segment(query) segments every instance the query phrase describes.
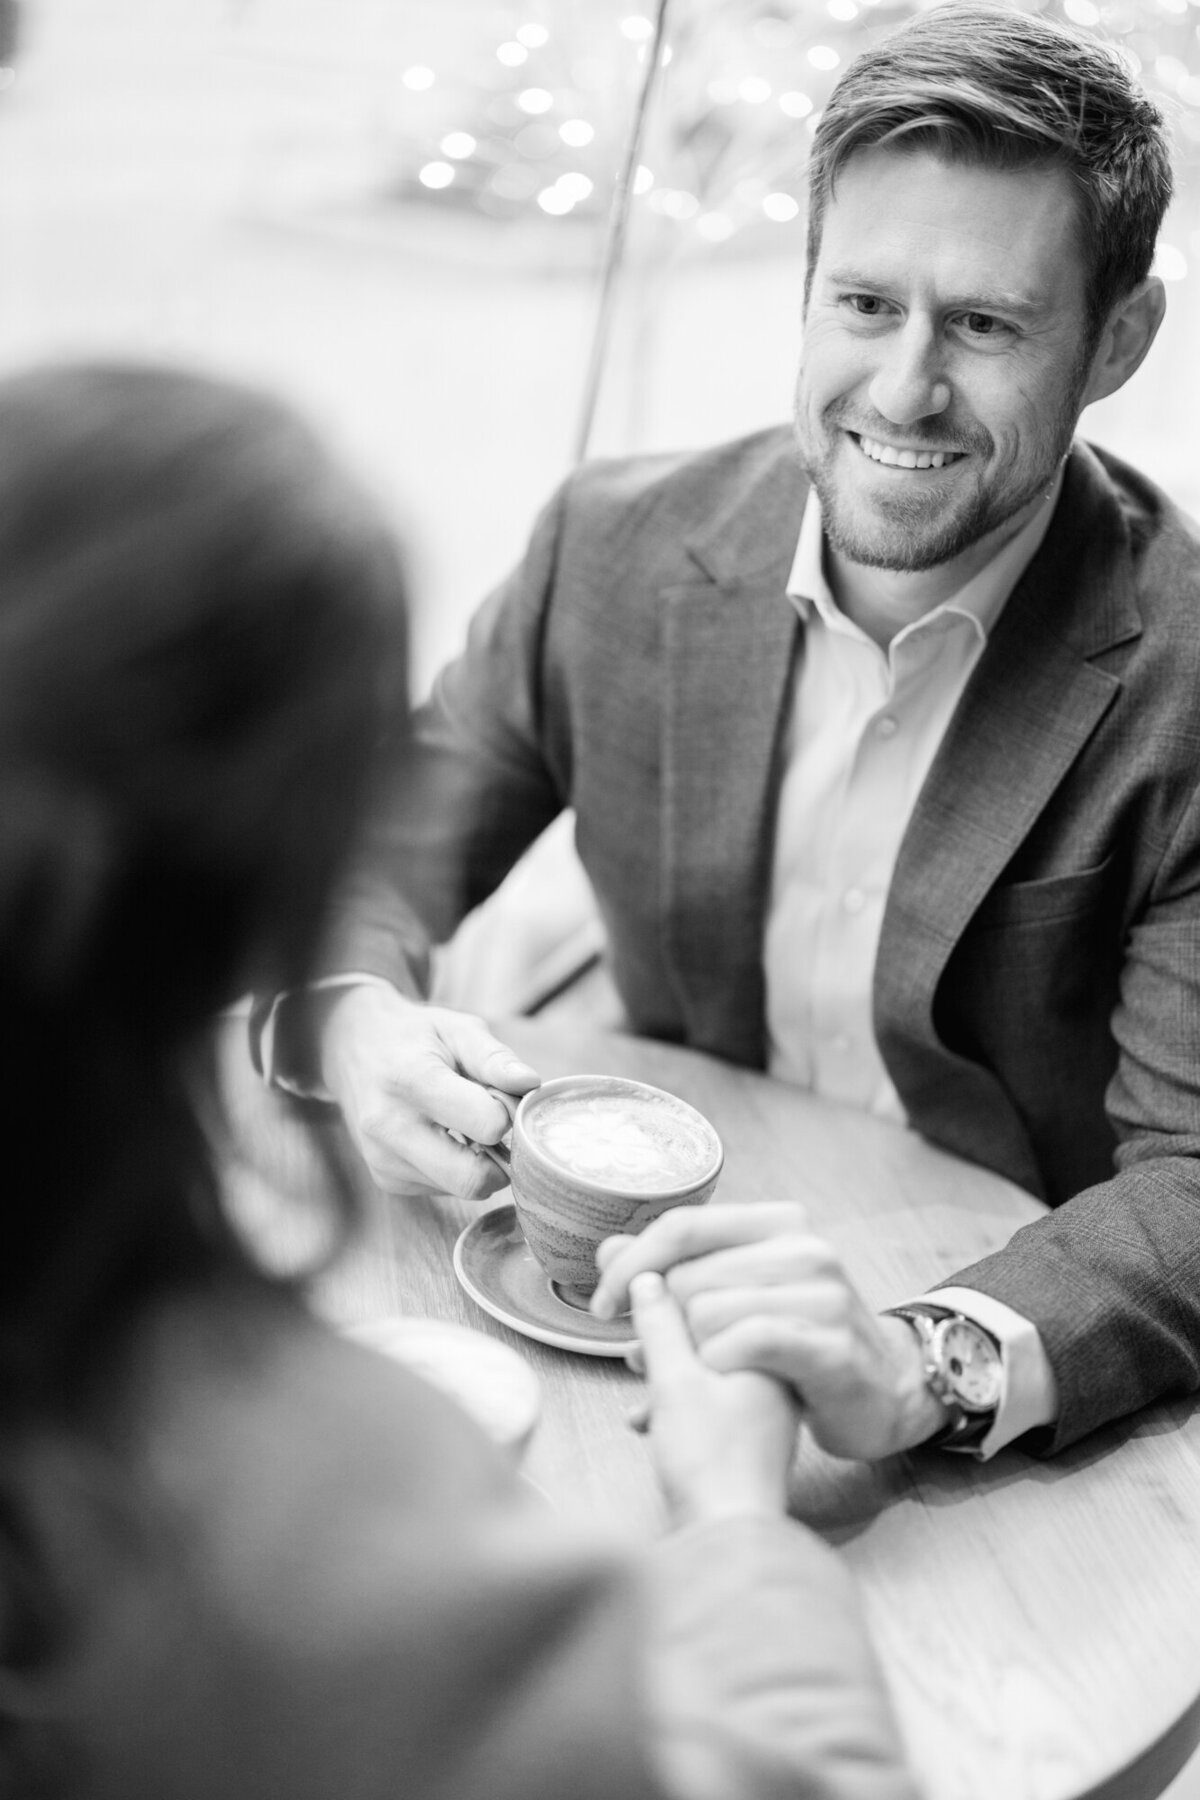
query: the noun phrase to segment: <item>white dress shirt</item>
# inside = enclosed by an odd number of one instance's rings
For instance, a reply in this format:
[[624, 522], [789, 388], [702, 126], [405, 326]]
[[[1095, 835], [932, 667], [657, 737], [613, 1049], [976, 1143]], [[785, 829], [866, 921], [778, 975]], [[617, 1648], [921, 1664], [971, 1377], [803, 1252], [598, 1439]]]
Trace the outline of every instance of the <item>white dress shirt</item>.
[[[819, 1094], [904, 1123], [905, 1114], [875, 1041], [872, 1010], [873, 975], [883, 915], [895, 863], [916, 799], [959, 700], [1003, 606], [1045, 536], [1058, 494], [1057, 483], [1033, 518], [956, 594], [904, 628], [882, 649], [838, 608], [824, 574], [821, 514], [815, 491], [810, 491], [787, 592], [807, 627], [786, 739], [764, 952], [769, 1072]], [[922, 1297], [969, 1314], [1001, 1341], [1006, 1385], [994, 1427], [977, 1454], [988, 1456], [1021, 1433], [1054, 1417], [1057, 1405], [1052, 1373], [1035, 1328], [1012, 1309], [972, 1290], [955, 1288]]]

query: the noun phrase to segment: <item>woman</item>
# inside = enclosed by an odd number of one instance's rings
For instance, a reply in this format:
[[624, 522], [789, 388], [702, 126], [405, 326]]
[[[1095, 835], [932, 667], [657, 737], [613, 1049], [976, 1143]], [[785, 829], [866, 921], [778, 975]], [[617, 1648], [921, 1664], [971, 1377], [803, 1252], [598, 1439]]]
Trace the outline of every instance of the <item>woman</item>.
[[[0, 1264], [0, 1795], [138, 1799], [602, 1796], [832, 1795], [877, 1800], [911, 1793], [845, 1572], [829, 1550], [784, 1515], [794, 1424], [784, 1392], [763, 1376], [716, 1377], [698, 1364], [681, 1317], [654, 1276], [637, 1298], [658, 1461], [680, 1524], [639, 1563], [548, 1513], [460, 1411], [421, 1381], [320, 1326], [293, 1287], [259, 1270], [223, 1214], [211, 1150], [212, 1016], [246, 989], [279, 991], [306, 979], [376, 759], [381, 720], [405, 718], [402, 588], [394, 552], [370, 508], [292, 415], [270, 400], [200, 376], [149, 368], [82, 366], [36, 372], [0, 382], [0, 981], [10, 1220]], [[347, 1203], [331, 1153], [330, 1191]]]

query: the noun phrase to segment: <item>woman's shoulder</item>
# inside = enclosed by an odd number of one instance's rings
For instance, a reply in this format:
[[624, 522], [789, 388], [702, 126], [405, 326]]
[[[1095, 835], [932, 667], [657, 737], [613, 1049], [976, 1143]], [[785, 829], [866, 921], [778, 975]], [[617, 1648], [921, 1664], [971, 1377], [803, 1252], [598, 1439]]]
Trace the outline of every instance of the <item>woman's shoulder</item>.
[[[646, 1791], [642, 1747], [623, 1729], [637, 1710], [636, 1595], [626, 1558], [555, 1516], [459, 1408], [416, 1376], [320, 1327], [288, 1302], [177, 1304], [160, 1313], [137, 1346], [120, 1425], [122, 1465], [131, 1470], [123, 1547], [91, 1531], [90, 1575], [77, 1594], [89, 1653], [78, 1658], [62, 1707], [96, 1766], [120, 1773], [124, 1782], [102, 1790], [170, 1799], [224, 1793], [361, 1796], [451, 1790], [464, 1800], [557, 1794], [565, 1756], [595, 1759], [597, 1787], [581, 1772], [579, 1794]], [[228, 1774], [240, 1761], [255, 1772], [243, 1790]]]
[[127, 1443], [144, 1485], [168, 1518], [173, 1513], [210, 1560], [210, 1583], [229, 1571], [232, 1604], [245, 1600], [248, 1571], [261, 1564], [265, 1580], [276, 1581], [281, 1561], [292, 1561], [298, 1590], [369, 1540], [375, 1520], [387, 1519], [392, 1541], [427, 1527], [450, 1532], [481, 1511], [512, 1506], [519, 1498], [513, 1467], [466, 1414], [425, 1381], [322, 1324], [286, 1293], [246, 1292], [178, 1300], [151, 1323], [129, 1365]]

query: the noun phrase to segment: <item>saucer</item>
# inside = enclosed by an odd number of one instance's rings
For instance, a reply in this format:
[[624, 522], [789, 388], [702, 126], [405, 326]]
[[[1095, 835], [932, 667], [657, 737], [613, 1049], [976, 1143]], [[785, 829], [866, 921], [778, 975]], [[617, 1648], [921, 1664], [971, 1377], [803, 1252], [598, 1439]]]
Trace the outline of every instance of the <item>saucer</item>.
[[342, 1326], [342, 1334], [401, 1363], [455, 1400], [497, 1443], [519, 1455], [533, 1433], [541, 1408], [541, 1387], [530, 1365], [511, 1348], [481, 1331], [446, 1320], [384, 1317]]
[[628, 1316], [604, 1321], [561, 1297], [528, 1247], [516, 1221], [515, 1207], [506, 1201], [478, 1215], [461, 1233], [454, 1248], [454, 1269], [461, 1286], [483, 1310], [518, 1333], [551, 1346], [586, 1355], [622, 1357], [636, 1338]]

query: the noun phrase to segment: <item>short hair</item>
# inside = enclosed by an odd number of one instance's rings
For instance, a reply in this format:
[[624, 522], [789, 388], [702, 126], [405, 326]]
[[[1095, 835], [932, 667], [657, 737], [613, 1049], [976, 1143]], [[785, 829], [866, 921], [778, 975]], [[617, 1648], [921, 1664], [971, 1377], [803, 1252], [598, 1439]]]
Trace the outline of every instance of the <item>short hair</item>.
[[990, 5], [950, 3], [922, 15], [855, 58], [835, 88], [814, 136], [809, 168], [807, 300], [818, 256], [826, 208], [841, 171], [858, 151], [881, 147], [927, 151], [947, 160], [1001, 169], [1062, 168], [1072, 180], [1079, 201], [1078, 218], [1086, 262], [1088, 323], [1095, 338], [1115, 305], [1149, 275], [1158, 231], [1173, 191], [1169, 149], [1163, 116], [1136, 83], [1121, 53], [1095, 39], [1043, 19]]

